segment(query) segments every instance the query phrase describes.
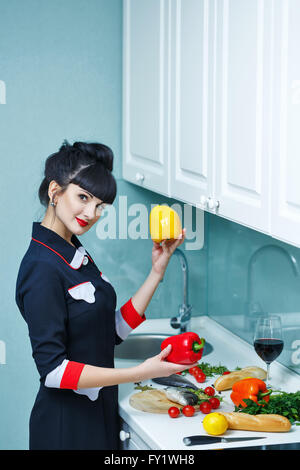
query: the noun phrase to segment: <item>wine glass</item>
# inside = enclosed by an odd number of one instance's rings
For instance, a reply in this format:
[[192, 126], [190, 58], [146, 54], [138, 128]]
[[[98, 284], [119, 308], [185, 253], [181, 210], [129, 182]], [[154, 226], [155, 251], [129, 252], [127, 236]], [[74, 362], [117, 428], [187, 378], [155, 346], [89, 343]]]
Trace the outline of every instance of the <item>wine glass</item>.
[[270, 365], [281, 353], [283, 349], [284, 344], [282, 334], [282, 328], [280, 316], [276, 315], [267, 315], [261, 317], [257, 322], [254, 337], [254, 348], [259, 357], [267, 364], [267, 377], [266, 382], [267, 388], [272, 386], [269, 382], [270, 378]]

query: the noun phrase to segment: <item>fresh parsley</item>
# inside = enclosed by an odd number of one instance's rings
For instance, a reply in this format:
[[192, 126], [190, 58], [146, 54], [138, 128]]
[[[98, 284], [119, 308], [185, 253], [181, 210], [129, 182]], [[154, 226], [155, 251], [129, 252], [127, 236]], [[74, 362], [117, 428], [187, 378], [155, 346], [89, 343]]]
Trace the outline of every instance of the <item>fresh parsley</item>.
[[152, 390], [153, 390], [153, 388], [151, 384], [149, 385], [141, 385], [141, 382], [138, 382], [134, 383], [135, 385], [134, 389], [143, 391]]
[[[197, 364], [197, 368], [198, 366], [206, 376], [207, 377], [211, 377], [214, 375], [222, 375], [223, 373], [228, 371], [228, 369], [226, 366], [219, 364], [218, 366], [214, 365], [209, 365], [211, 364], [204, 362], [202, 362]], [[185, 369], [187, 370], [183, 371], [182, 375], [184, 375], [189, 372], [187, 371], [190, 369]], [[239, 370], [242, 369], [238, 367], [234, 370]]]
[[278, 414], [284, 416], [289, 419], [292, 424], [300, 425], [300, 391], [294, 393], [280, 392], [270, 396], [270, 399], [268, 403], [264, 402], [265, 401], [256, 403], [249, 399], [243, 399], [247, 406], [244, 408], [240, 407], [235, 407], [235, 411], [242, 412], [253, 415], [260, 414]]

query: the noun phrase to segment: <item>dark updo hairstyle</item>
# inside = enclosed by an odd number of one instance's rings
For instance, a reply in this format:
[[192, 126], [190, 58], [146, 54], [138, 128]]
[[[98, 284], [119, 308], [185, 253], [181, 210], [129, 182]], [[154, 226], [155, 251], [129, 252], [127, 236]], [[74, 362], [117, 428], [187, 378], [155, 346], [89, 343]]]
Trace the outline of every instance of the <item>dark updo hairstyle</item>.
[[104, 144], [75, 142], [72, 146], [65, 140], [60, 148], [58, 152], [50, 155], [46, 160], [45, 165], [44, 178], [39, 188], [38, 194], [41, 204], [48, 207], [49, 201], [48, 191], [49, 183], [54, 179], [62, 189], [59, 193], [63, 193], [67, 188], [68, 184], [72, 183], [78, 185], [107, 204], [112, 204], [116, 196], [117, 188], [115, 179], [112, 173], [113, 167], [113, 153], [111, 149]]

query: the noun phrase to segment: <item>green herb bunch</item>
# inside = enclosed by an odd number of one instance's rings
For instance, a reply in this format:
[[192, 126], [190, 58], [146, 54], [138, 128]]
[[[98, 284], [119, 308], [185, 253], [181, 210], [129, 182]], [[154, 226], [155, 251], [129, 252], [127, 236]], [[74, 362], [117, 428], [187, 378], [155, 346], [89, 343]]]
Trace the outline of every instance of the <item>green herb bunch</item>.
[[[202, 370], [202, 371], [206, 376], [207, 377], [211, 377], [214, 375], [222, 375], [223, 373], [228, 371], [227, 367], [220, 364], [217, 366], [213, 366], [208, 363], [204, 362], [200, 362], [202, 363], [198, 363], [196, 367], [197, 367]], [[181, 375], [185, 375], [189, 370], [190, 369], [187, 369], [181, 373], [183, 374]], [[239, 366], [234, 370], [240, 370]]]
[[244, 408], [240, 407], [235, 407], [235, 411], [247, 413], [252, 415], [263, 414], [278, 414], [284, 416], [290, 420], [291, 424], [295, 424], [300, 425], [300, 390], [294, 393], [280, 392], [270, 396], [270, 399], [268, 403], [264, 402], [265, 401], [256, 403], [250, 399], [246, 399], [242, 400], [248, 405]]

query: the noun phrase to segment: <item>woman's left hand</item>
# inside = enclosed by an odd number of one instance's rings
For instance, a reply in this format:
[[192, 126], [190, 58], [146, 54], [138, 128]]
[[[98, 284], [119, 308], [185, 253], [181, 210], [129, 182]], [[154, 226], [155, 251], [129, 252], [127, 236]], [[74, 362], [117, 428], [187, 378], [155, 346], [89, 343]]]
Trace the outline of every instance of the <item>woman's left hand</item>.
[[166, 269], [169, 262], [171, 256], [175, 250], [177, 248], [184, 242], [186, 231], [185, 227], [181, 232], [180, 238], [176, 239], [162, 241], [161, 244], [157, 242], [153, 242], [152, 255], [152, 269], [155, 273], [159, 274], [162, 279]]

